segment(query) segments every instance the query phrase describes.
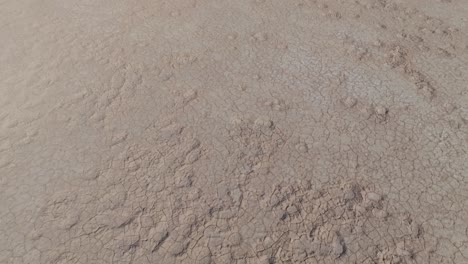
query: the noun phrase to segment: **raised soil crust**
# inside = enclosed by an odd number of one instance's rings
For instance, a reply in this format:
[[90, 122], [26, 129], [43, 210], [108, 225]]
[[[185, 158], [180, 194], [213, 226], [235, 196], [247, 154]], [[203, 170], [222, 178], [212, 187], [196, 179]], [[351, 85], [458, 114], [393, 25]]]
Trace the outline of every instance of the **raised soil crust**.
[[143, 0], [1, 0], [0, 11], [0, 263], [61, 264], [234, 263], [238, 264], [277, 263], [408, 264], [468, 263], [468, 0], [457, 0]]

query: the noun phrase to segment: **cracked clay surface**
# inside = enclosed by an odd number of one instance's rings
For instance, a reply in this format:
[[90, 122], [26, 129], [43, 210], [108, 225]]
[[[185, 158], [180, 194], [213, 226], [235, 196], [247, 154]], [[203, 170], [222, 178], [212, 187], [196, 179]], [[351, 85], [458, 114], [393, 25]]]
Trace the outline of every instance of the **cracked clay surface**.
[[464, 0], [236, 0], [1, 0], [0, 13], [0, 264], [177, 264], [209, 264], [339, 263], [348, 264], [468, 264], [468, 2]]

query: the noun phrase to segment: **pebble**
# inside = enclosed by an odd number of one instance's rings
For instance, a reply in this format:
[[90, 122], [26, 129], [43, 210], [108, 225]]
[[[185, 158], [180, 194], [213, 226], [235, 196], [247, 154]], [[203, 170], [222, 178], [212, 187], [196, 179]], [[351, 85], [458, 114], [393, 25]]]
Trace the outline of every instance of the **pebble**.
[[293, 215], [297, 213], [298, 212], [298, 208], [294, 205], [291, 205], [287, 207], [287, 211], [289, 215]]
[[257, 33], [253, 35], [253, 38], [257, 41], [266, 41], [268, 37], [266, 33], [259, 32], [261, 33]]
[[357, 99], [352, 97], [348, 97], [343, 101], [344, 105], [348, 108], [351, 108], [355, 106], [357, 103]]
[[186, 91], [183, 95], [183, 99], [184, 103], [188, 103], [195, 99], [196, 99], [198, 94], [196, 90], [190, 90]]
[[339, 258], [344, 252], [344, 247], [342, 243], [343, 242], [338, 239], [335, 239], [332, 246], [333, 248], [333, 253], [336, 258]]
[[430, 87], [431, 86], [424, 85], [419, 89], [419, 93], [425, 98], [430, 100], [434, 98], [435, 92], [434, 88]]
[[367, 198], [371, 201], [378, 202], [381, 200], [381, 196], [380, 195], [376, 193], [371, 192], [367, 194]]
[[153, 230], [152, 228], [151, 232], [153, 233], [152, 240], [154, 243], [154, 249], [152, 250], [157, 250], [161, 244], [165, 241], [169, 234], [167, 230], [166, 229], [162, 227], [159, 227]]
[[300, 144], [299, 142], [296, 146], [296, 150], [300, 152], [301, 153], [306, 153], [308, 152], [308, 148], [307, 144], [306, 144], [302, 142]]
[[344, 195], [344, 199], [348, 201], [353, 199], [355, 198], [355, 194], [353, 190], [347, 190]]
[[175, 242], [169, 249], [169, 251], [172, 256], [176, 256], [180, 255], [184, 253], [188, 245], [188, 243], [186, 242]]
[[228, 39], [231, 40], [233, 40], [237, 38], [237, 33], [232, 33], [228, 35]]
[[382, 106], [376, 106], [375, 109], [376, 114], [380, 116], [384, 116], [387, 115], [388, 111], [388, 109], [386, 107]]
[[173, 17], [177, 17], [181, 15], [180, 11], [174, 11], [169, 14]]
[[212, 263], [212, 255], [210, 251], [207, 247], [196, 247], [190, 250], [197, 256], [197, 260], [196, 263], [199, 264], [208, 264]]
[[228, 240], [230, 246], [237, 246], [241, 244], [242, 238], [241, 234], [237, 232], [232, 233], [229, 237]]
[[361, 108], [360, 111], [364, 117], [364, 118], [368, 118], [367, 119], [371, 117], [374, 113], [374, 109], [371, 107], [369, 106], [365, 106]]
[[422, 230], [421, 226], [418, 224], [414, 222], [412, 222], [410, 228], [411, 232], [411, 236], [414, 238], [419, 238], [421, 234]]
[[175, 186], [179, 188], [186, 187], [190, 187], [192, 184], [193, 171], [189, 168], [182, 168], [177, 171], [174, 176], [174, 182]]
[[206, 256], [199, 260], [198, 261], [199, 264], [208, 264], [212, 263], [212, 260], [211, 255], [207, 255], [209, 256]]
[[257, 118], [254, 123], [256, 127], [272, 128], [273, 126], [273, 121], [270, 120], [270, 119], [263, 117], [259, 117], [261, 118]]
[[239, 84], [238, 87], [238, 89], [242, 91], [246, 91], [247, 89], [247, 85], [243, 84]]
[[385, 210], [373, 209], [372, 212], [375, 217], [380, 218], [385, 218], [389, 215], [388, 214]]
[[355, 211], [359, 214], [357, 215], [362, 215], [366, 213], [366, 211], [367, 211], [365, 207], [359, 205], [355, 205], [354, 210], [355, 208]]
[[402, 259], [398, 256], [393, 256], [392, 258], [392, 262], [390, 262], [394, 264], [398, 264], [402, 263]]
[[399, 242], [398, 244], [397, 242], [396, 248], [396, 252], [398, 256], [410, 256], [411, 254], [411, 252], [405, 249], [405, 247], [404, 242]]

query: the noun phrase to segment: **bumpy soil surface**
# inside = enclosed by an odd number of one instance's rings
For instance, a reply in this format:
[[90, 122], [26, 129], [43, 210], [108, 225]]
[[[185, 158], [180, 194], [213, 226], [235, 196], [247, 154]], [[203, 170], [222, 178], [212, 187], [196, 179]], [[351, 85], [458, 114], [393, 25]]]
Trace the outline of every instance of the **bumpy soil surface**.
[[0, 13], [0, 263], [115, 263], [120, 264], [171, 263], [314, 263], [403, 264], [468, 263], [468, 2], [464, 0], [291, 0], [170, 0], [1, 0]]

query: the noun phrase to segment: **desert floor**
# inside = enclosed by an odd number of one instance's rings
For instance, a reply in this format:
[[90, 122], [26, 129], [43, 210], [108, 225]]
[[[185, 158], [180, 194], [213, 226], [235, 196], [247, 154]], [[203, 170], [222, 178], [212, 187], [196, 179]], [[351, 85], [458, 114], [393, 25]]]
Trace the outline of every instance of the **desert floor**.
[[233, 263], [238, 264], [281, 263], [405, 264], [468, 263], [468, 0], [166, 0], [0, 0], [0, 263], [57, 264]]

